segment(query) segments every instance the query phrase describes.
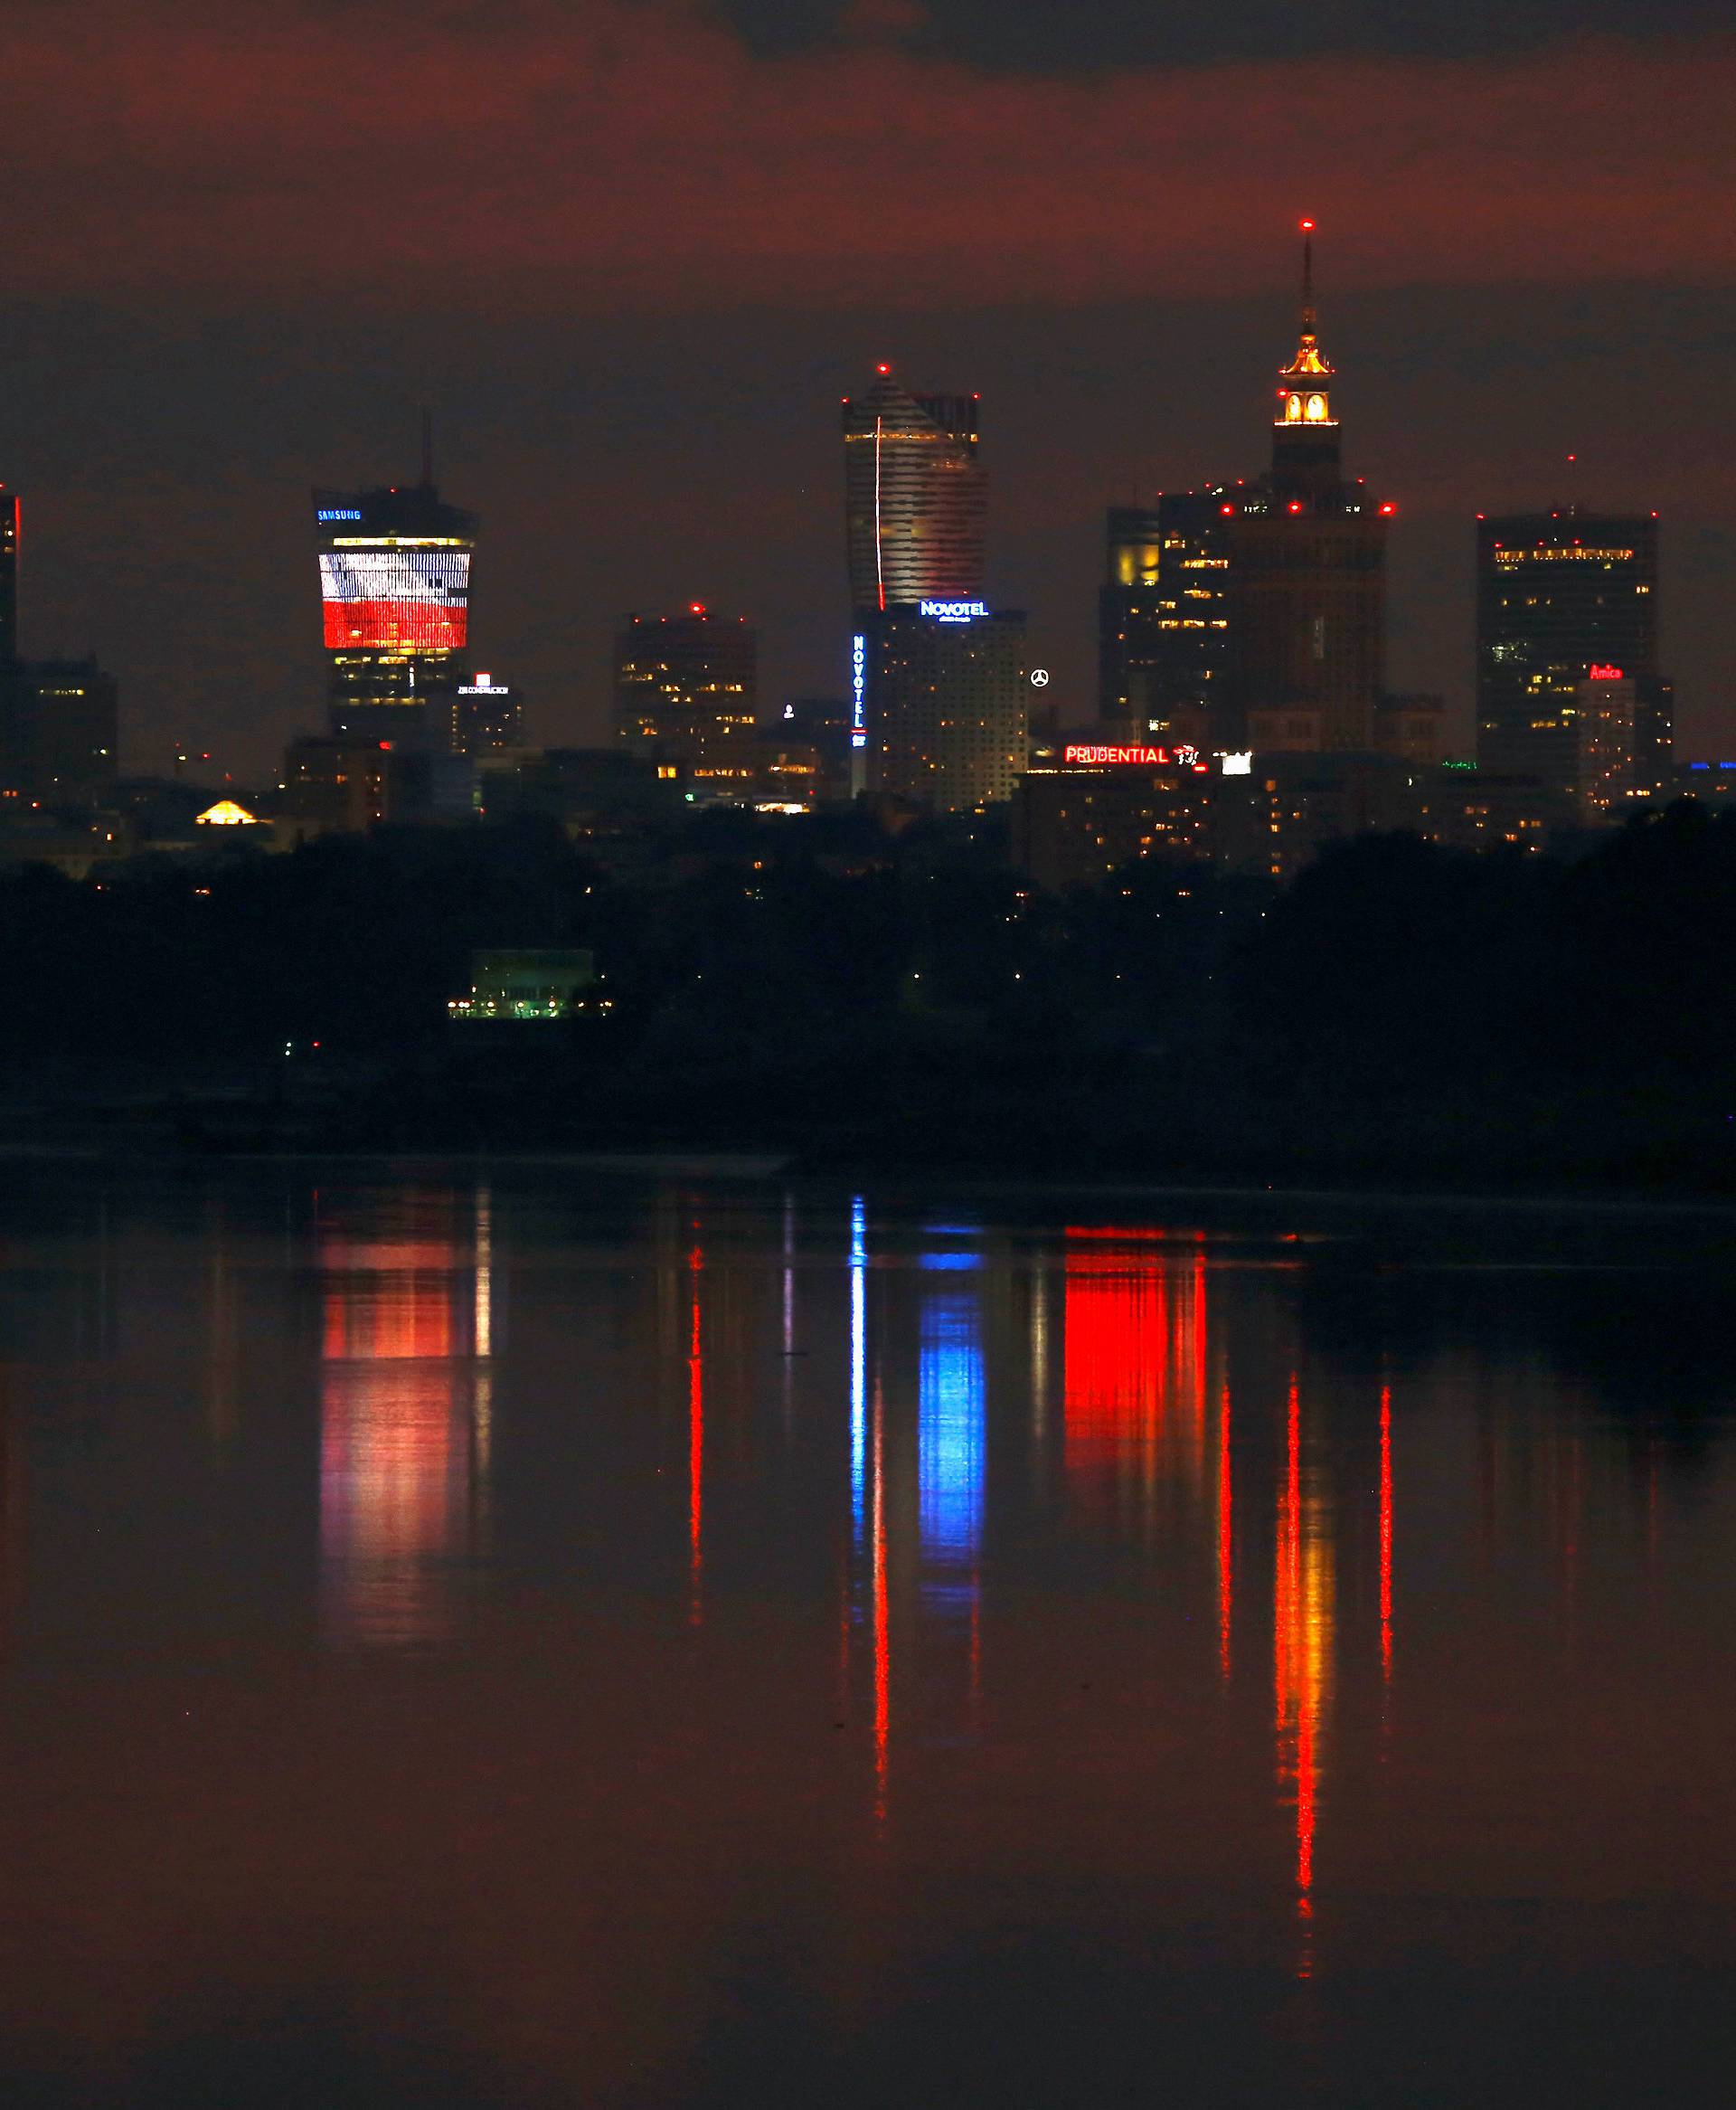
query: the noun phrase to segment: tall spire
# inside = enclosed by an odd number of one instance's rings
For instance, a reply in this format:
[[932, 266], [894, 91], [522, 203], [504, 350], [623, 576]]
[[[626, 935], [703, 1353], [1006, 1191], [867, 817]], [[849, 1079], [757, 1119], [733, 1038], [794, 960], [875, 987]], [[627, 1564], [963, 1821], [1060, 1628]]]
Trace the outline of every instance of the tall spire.
[[1304, 219], [1300, 223], [1303, 239], [1303, 260], [1301, 301], [1301, 330], [1305, 335], [1316, 333], [1317, 329], [1317, 317], [1315, 307], [1313, 286], [1312, 239], [1315, 222], [1310, 219]]
[[1298, 350], [1292, 364], [1279, 372], [1286, 380], [1330, 375], [1334, 370], [1319, 352], [1317, 342], [1317, 314], [1314, 298], [1312, 241], [1315, 222], [1306, 218], [1299, 223], [1303, 238], [1303, 256]]
[[1340, 435], [1330, 395], [1335, 371], [1319, 350], [1313, 267], [1313, 219], [1301, 220], [1302, 260], [1298, 343], [1292, 361], [1278, 371], [1278, 405], [1274, 425], [1273, 470], [1288, 498], [1306, 506], [1335, 487], [1339, 480]]

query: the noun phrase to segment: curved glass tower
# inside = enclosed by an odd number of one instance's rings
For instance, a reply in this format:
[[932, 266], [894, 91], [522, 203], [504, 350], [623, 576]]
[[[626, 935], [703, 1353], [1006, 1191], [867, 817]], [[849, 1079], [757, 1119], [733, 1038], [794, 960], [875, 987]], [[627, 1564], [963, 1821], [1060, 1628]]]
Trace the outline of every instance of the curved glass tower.
[[914, 396], [895, 383], [883, 365], [867, 393], [844, 401], [846, 544], [852, 605], [859, 616], [928, 601], [980, 597], [983, 588], [986, 479], [976, 458], [978, 402], [975, 396]]

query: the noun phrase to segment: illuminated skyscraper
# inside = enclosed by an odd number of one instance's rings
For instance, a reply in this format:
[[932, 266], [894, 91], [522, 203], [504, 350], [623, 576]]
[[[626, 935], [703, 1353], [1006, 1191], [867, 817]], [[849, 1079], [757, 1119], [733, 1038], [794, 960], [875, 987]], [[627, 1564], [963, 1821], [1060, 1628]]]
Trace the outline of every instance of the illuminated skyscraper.
[[1227, 489], [1217, 498], [1229, 562], [1227, 706], [1220, 714], [1218, 734], [1223, 746], [1364, 752], [1372, 749], [1383, 672], [1385, 526], [1393, 507], [1371, 502], [1361, 481], [1345, 482], [1341, 469], [1341, 428], [1331, 402], [1335, 371], [1319, 350], [1312, 272], [1312, 222], [1305, 222], [1300, 332], [1294, 359], [1279, 371], [1271, 471], [1255, 485]]
[[1106, 577], [1099, 592], [1099, 715], [1107, 721], [1125, 721], [1129, 730], [1144, 732], [1154, 667], [1161, 655], [1163, 640], [1156, 621], [1161, 529], [1156, 510], [1140, 506], [1114, 506], [1108, 510]]
[[982, 595], [986, 490], [978, 459], [978, 398], [910, 394], [896, 384], [883, 364], [872, 389], [844, 402], [847, 563], [853, 608], [859, 616], [927, 601], [968, 599]]
[[873, 788], [940, 811], [967, 811], [1010, 799], [1026, 758], [1028, 684], [1024, 616], [1019, 611], [991, 611], [979, 601], [927, 603], [869, 618], [863, 632]]
[[1212, 745], [1226, 691], [1229, 644], [1228, 525], [1222, 511], [1222, 490], [1161, 494], [1156, 507], [1114, 507], [1108, 513], [1108, 577], [1099, 593], [1099, 714], [1125, 726], [1127, 737]]
[[456, 754], [471, 756], [504, 752], [522, 744], [524, 734], [524, 698], [515, 685], [495, 679], [488, 670], [478, 670], [474, 679], [459, 683], [450, 693], [448, 726], [450, 750]]
[[468, 599], [478, 522], [474, 515], [444, 504], [428, 475], [417, 487], [314, 493], [325, 642], [330, 662], [328, 695], [331, 730], [335, 737], [444, 738], [455, 690], [468, 679]]
[[1484, 519], [1477, 525], [1477, 686], [1479, 765], [1493, 773], [1529, 775], [1561, 790], [1573, 790], [1581, 779], [1580, 688], [1600, 668], [1614, 670], [1601, 678], [1655, 684], [1658, 676], [1658, 525], [1656, 517], [1599, 515], [1568, 505], [1552, 512]]
[[667, 766], [684, 768], [696, 798], [748, 801], [753, 797], [756, 761], [757, 634], [743, 619], [713, 618], [703, 603], [695, 602], [676, 618], [629, 615], [615, 639], [615, 700], [617, 737]]

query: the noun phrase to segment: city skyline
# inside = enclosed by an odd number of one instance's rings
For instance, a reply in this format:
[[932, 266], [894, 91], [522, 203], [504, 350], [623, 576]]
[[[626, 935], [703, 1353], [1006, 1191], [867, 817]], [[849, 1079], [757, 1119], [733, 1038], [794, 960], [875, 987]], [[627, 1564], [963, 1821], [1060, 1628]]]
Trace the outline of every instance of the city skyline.
[[[125, 647], [127, 610], [95, 595], [82, 622], [70, 590], [91, 575], [82, 553], [67, 545], [69, 493], [12, 478], [24, 502], [26, 553], [21, 626], [26, 651], [80, 648], [87, 638], [122, 677], [127, 719], [127, 767], [150, 767], [179, 741], [237, 755], [241, 771], [269, 769], [271, 752], [318, 706], [321, 654], [307, 639], [303, 595], [283, 592], [281, 576], [262, 583], [245, 617], [263, 640], [291, 632], [254, 695], [270, 698], [251, 716], [235, 707], [233, 684], [222, 685], [230, 715], [215, 704], [197, 719], [168, 714], [152, 677], [167, 640], [176, 640], [191, 676], [179, 691], [197, 693], [204, 662], [220, 666], [247, 648], [233, 633], [202, 640], [190, 627], [195, 610], [156, 607], [158, 634]], [[1439, 513], [1410, 495], [1416, 480], [1388, 471], [1389, 437], [1376, 422], [1393, 395], [1392, 377], [1366, 340], [1371, 316], [1355, 296], [1333, 289], [1334, 335], [1356, 337], [1358, 455], [1403, 502], [1393, 544], [1392, 686], [1439, 688], [1467, 739], [1471, 722], [1471, 630], [1474, 520], [1469, 513]], [[997, 523], [989, 562], [992, 600], [1012, 601], [1001, 580], [1042, 579], [1031, 594], [1033, 635], [1061, 682], [1084, 703], [1094, 691], [1094, 597], [1100, 569], [1101, 506], [1116, 490], [1085, 491], [1086, 460], [1066, 478], [1072, 506], [1090, 508], [1054, 525], [1043, 521], [1025, 435], [997, 425], [993, 458]], [[498, 527], [481, 612], [491, 659], [514, 675], [542, 669], [524, 685], [537, 694], [546, 739], [595, 741], [608, 737], [609, 639], [620, 611], [609, 605], [534, 607], [539, 565], [525, 563], [524, 529], [486, 496], [479, 506]], [[1679, 525], [1667, 509], [1664, 594], [1670, 657], [1680, 681], [1687, 745], [1705, 752], [1720, 724], [1736, 733], [1736, 706], [1717, 647], [1714, 610], [1720, 569], [1728, 560], [1729, 532], [1689, 509]], [[816, 578], [797, 606], [776, 584], [760, 599], [787, 617], [764, 616], [768, 695], [843, 691], [847, 674], [835, 648], [843, 620], [835, 545], [805, 566]], [[835, 521], [835, 468], [827, 491], [812, 487], [836, 457], [822, 379], [802, 439], [811, 465], [778, 500], [778, 516], [822, 515], [814, 540]], [[1491, 473], [1478, 492], [1503, 488], [1520, 497], [1510, 510], [1535, 509], [1539, 488], [1545, 502], [1595, 488], [1597, 462], [1561, 460], [1550, 492], [1551, 464]], [[298, 489], [269, 487], [249, 514], [262, 545], [276, 548], [306, 516]], [[1204, 474], [1230, 460], [1249, 462], [1261, 428], [1263, 387], [1211, 427], [1231, 434]], [[503, 468], [476, 456], [474, 440], [448, 416], [443, 421], [467, 503], [500, 486]], [[675, 578], [776, 571], [744, 560], [744, 553], [671, 563], [662, 549], [640, 571]], [[1289, 230], [1274, 229], [1274, 285], [1257, 326], [1260, 336], [1293, 325], [1294, 291], [1281, 283]], [[1238, 364], [1269, 370], [1260, 342], [1225, 344]], [[537, 641], [553, 632], [586, 639], [588, 649], [571, 655]], [[414, 408], [401, 412], [403, 456], [412, 450]], [[1650, 494], [1647, 481], [1609, 476], [1607, 485]], [[354, 464], [329, 463], [332, 474], [361, 481]], [[1203, 363], [1196, 376], [1201, 394], [1210, 393], [1213, 377]], [[1051, 568], [1042, 553], [1060, 547], [1065, 571]], [[1186, 459], [1208, 462], [1207, 449], [1192, 439]], [[376, 449], [381, 476], [392, 473], [391, 453]], [[1146, 498], [1161, 487], [1154, 476], [1138, 483]], [[1204, 428], [1177, 418], [1183, 440]], [[1405, 436], [1413, 458], [1426, 435]], [[1186, 487], [1178, 477], [1161, 487]]]
[[[1059, 691], [1090, 695], [1101, 507], [1197, 484], [1249, 456], [1292, 299], [1288, 231], [1304, 213], [1322, 222], [1334, 346], [1355, 374], [1355, 459], [1401, 507], [1391, 558], [1395, 688], [1445, 691], [1458, 726], [1470, 726], [1471, 515], [1581, 503], [1665, 516], [1668, 653], [1689, 747], [1736, 731], [1736, 688], [1721, 613], [1736, 584], [1736, 474], [1717, 444], [1736, 270], [1718, 196], [1729, 163], [1722, 92], [1735, 61], [1683, 5], [1601, 54], [1558, 41], [1566, 16], [1482, 14], [1435, 28], [1353, 10], [1323, 26], [1273, 17], [1246, 45], [1228, 24], [1093, 21], [1074, 35], [1044, 6], [984, 39], [965, 0], [940, 0], [925, 19], [784, 10], [775, 34], [743, 0], [700, 24], [661, 5], [633, 11], [620, 68], [645, 90], [606, 113], [616, 160], [600, 163], [514, 102], [540, 65], [580, 94], [595, 62], [579, 30], [524, 8], [419, 32], [413, 65], [463, 34], [504, 72], [453, 66], [416, 123], [451, 130], [439, 166], [425, 148], [392, 162], [399, 110], [366, 118], [391, 175], [358, 200], [321, 99], [218, 143], [226, 90], [314, 63], [311, 12], [230, 10], [221, 53], [189, 7], [101, 51], [145, 89], [165, 65], [185, 78], [156, 146], [173, 244], [127, 186], [92, 183], [115, 143], [78, 154], [20, 105], [10, 142], [34, 201], [8, 275], [0, 473], [26, 500], [25, 652], [97, 652], [123, 679], [131, 767], [187, 743], [257, 773], [308, 712], [319, 669], [285, 583], [298, 490], [409, 478], [420, 405], [438, 411], [447, 483], [491, 522], [479, 615], [491, 658], [532, 693], [550, 739], [605, 737], [610, 631], [623, 610], [705, 601], [748, 610], [765, 636], [769, 696], [840, 692], [828, 407], [887, 361], [913, 384], [982, 391], [995, 496], [990, 600], [1027, 608]], [[726, 80], [740, 124], [669, 150], [699, 73]], [[8, 24], [13, 87], [55, 79], [37, 10]], [[1012, 166], [976, 155], [952, 122], [973, 101], [1020, 146]], [[474, 297], [438, 298], [424, 261], [433, 226]], [[513, 122], [523, 147], [504, 194], [490, 139]], [[382, 0], [356, 29], [369, 49], [406, 17]], [[774, 202], [754, 141], [788, 133]], [[568, 214], [527, 269], [524, 235], [558, 205]], [[896, 155], [876, 128], [894, 107], [915, 152]], [[225, 185], [192, 182], [222, 144]]]

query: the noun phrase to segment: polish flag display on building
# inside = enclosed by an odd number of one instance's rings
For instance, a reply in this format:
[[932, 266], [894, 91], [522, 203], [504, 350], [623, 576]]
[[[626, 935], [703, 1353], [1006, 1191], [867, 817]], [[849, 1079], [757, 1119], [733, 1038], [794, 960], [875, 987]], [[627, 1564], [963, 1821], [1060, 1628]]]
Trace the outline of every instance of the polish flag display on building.
[[329, 648], [462, 649], [467, 640], [470, 552], [349, 551], [320, 554], [325, 643]]

